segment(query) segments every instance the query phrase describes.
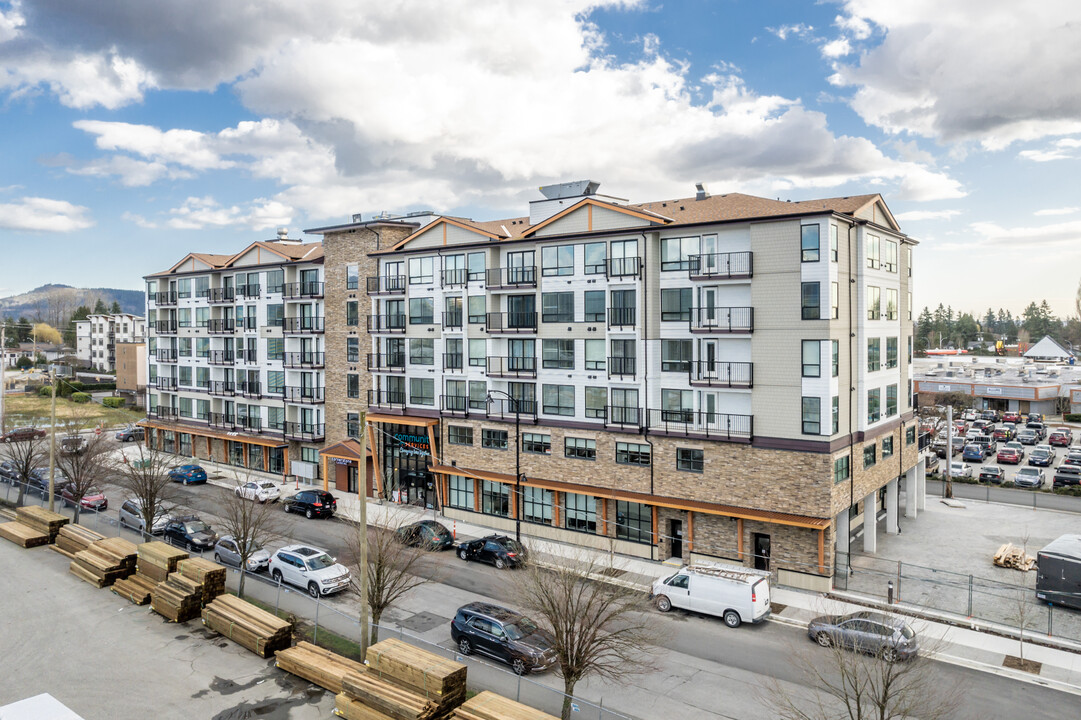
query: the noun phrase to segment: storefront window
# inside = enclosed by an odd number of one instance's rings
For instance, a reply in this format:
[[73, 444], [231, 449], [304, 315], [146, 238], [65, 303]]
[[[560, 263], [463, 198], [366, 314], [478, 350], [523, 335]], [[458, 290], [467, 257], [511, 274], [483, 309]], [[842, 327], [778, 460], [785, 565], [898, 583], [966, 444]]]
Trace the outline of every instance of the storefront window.
[[522, 487], [521, 491], [523, 507], [523, 519], [528, 522], [541, 523], [551, 525], [553, 516], [553, 491], [534, 487]]
[[638, 542], [652, 542], [652, 512], [650, 506], [642, 504], [616, 500], [616, 538]]
[[279, 474], [284, 472], [284, 448], [271, 448], [269, 452], [269, 466], [268, 471]]
[[509, 517], [509, 488], [505, 484], [486, 480], [482, 480], [482, 494], [481, 511], [486, 514], [494, 515], [504, 517]]
[[446, 502], [447, 506], [469, 510], [474, 510], [474, 479], [455, 475], [449, 476], [449, 490]]
[[564, 493], [564, 526], [568, 529], [584, 532], [596, 533], [596, 497], [574, 493]]

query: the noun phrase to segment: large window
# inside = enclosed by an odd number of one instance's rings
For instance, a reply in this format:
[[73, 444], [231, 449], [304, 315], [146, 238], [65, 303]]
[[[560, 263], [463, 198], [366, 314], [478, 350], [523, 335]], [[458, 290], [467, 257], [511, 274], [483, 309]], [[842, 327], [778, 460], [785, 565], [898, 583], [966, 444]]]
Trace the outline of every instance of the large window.
[[868, 286], [866, 290], [867, 320], [878, 320], [881, 316], [881, 291], [880, 287], [874, 286]]
[[820, 319], [820, 283], [816, 282], [803, 282], [801, 285], [801, 316], [803, 320], [815, 320]]
[[679, 372], [684, 373], [689, 371], [693, 353], [693, 340], [661, 340], [661, 371], [666, 372]]
[[548, 455], [551, 451], [551, 436], [548, 434], [532, 433], [524, 433], [522, 441], [522, 452]]
[[917, 426], [913, 425], [906, 428], [906, 445], [913, 445], [916, 441], [916, 427]]
[[434, 391], [434, 379], [430, 378], [410, 378], [410, 403], [416, 405], [431, 406], [435, 404]]
[[832, 421], [831, 425], [832, 429], [831, 431], [835, 436], [839, 431], [839, 396], [833, 396], [832, 398], [831, 415]]
[[642, 504], [618, 500], [616, 500], [616, 538], [639, 542], [652, 542], [652, 510], [650, 506]]
[[595, 460], [596, 458], [596, 441], [592, 439], [569, 437], [565, 437], [565, 457], [569, 458]]
[[882, 242], [883, 250], [882, 268], [890, 272], [897, 272], [898, 266], [898, 246], [896, 241], [887, 239]]
[[616, 446], [615, 459], [618, 464], [622, 464], [642, 466], [647, 466], [651, 464], [651, 450], [649, 444], [642, 444], [622, 442], [617, 442]]
[[877, 462], [877, 445], [873, 442], [872, 442], [865, 445], [863, 453], [864, 465], [864, 470], [874, 466]]
[[347, 381], [347, 397], [351, 399], [356, 399], [360, 397], [359, 382], [359, 375], [350, 373], [346, 375]]
[[509, 516], [509, 487], [501, 483], [485, 480], [481, 480], [482, 488], [481, 511], [486, 514], [507, 517]]
[[693, 392], [688, 390], [661, 389], [661, 422], [689, 423], [693, 422]]
[[521, 487], [522, 507], [522, 518], [527, 522], [539, 523], [551, 525], [553, 520], [553, 491], [541, 488], [531, 487]]
[[542, 261], [542, 277], [574, 275], [574, 245], [564, 245], [562, 246], [544, 246], [541, 251]]
[[279, 269], [277, 270], [271, 270], [267, 271], [267, 293], [280, 294], [282, 291], [284, 283], [284, 270]]
[[891, 417], [897, 414], [897, 396], [898, 386], [895, 384], [891, 384], [886, 387], [886, 404], [884, 417]]
[[820, 260], [820, 225], [807, 225], [801, 226], [801, 262], [816, 262]]
[[434, 282], [434, 257], [410, 258], [408, 263], [410, 284], [429, 284]]
[[563, 523], [565, 528], [576, 531], [594, 533], [596, 532], [596, 498], [592, 496], [574, 493], [565, 493], [563, 497], [564, 501]]
[[482, 448], [506, 450], [508, 446], [508, 433], [504, 430], [482, 429]]
[[555, 293], [542, 293], [542, 322], [564, 322], [569, 323], [574, 321], [574, 292], [557, 292]]
[[886, 338], [886, 353], [885, 368], [889, 369], [898, 367], [898, 338], [894, 337]]
[[584, 315], [583, 320], [586, 322], [604, 322], [606, 318], [605, 291], [586, 291], [584, 294]]
[[681, 288], [677, 289], [661, 289], [661, 321], [690, 321], [692, 303], [692, 288]]
[[700, 238], [696, 237], [674, 238], [666, 238], [661, 240], [661, 270], [688, 270], [690, 266], [690, 257], [698, 255], [700, 250]]
[[410, 324], [434, 324], [434, 303], [432, 298], [411, 298], [409, 301], [409, 320]]
[[284, 353], [284, 338], [267, 338], [267, 359], [279, 361], [283, 359]]
[[815, 340], [803, 340], [801, 344], [802, 352], [802, 377], [821, 377], [821, 341]]
[[874, 372], [881, 369], [881, 338], [869, 338], [867, 342], [867, 371]]
[[346, 265], [346, 290], [356, 290], [359, 286], [359, 266], [354, 264]]
[[284, 395], [285, 375], [284, 371], [267, 371], [267, 393], [273, 395]]
[[590, 418], [606, 418], [607, 392], [607, 387], [595, 387], [587, 386], [585, 389], [585, 417]]
[[434, 338], [414, 338], [409, 340], [409, 363], [416, 365], [434, 365]]
[[886, 307], [885, 311], [887, 320], [896, 320], [899, 318], [898, 297], [898, 290], [893, 288], [886, 288]]
[[346, 326], [356, 326], [359, 324], [358, 301], [348, 301], [345, 303], [346, 309]]
[[821, 428], [821, 399], [817, 397], [802, 397], [802, 434], [815, 435], [820, 434]]
[[703, 473], [704, 463], [704, 451], [700, 449], [684, 448], [677, 448], [676, 453], [676, 470]]
[[831, 377], [839, 377], [839, 340], [831, 340]]
[[446, 504], [451, 507], [470, 510], [474, 510], [474, 479], [456, 475], [450, 475], [448, 484], [449, 488], [448, 496], [446, 500]]
[[585, 370], [604, 370], [606, 366], [606, 359], [604, 341], [603, 339], [589, 339], [584, 340], [585, 356]]
[[575, 364], [574, 339], [544, 339], [542, 343], [542, 364], [544, 368], [567, 369], [574, 369]]
[[467, 302], [468, 322], [471, 324], [481, 324], [485, 323], [486, 307], [484, 296], [469, 296]]
[[602, 242], [596, 243], [588, 243], [584, 245], [584, 254], [585, 258], [584, 271], [586, 275], [606, 273], [607, 247], [606, 243]]
[[469, 281], [483, 281], [485, 278], [485, 271], [486, 265], [484, 252], [472, 252], [467, 255], [467, 269]]
[[448, 427], [447, 441], [451, 444], [473, 446], [473, 427], [450, 425]]
[[881, 389], [877, 388], [868, 390], [867, 395], [867, 399], [868, 423], [873, 423], [879, 421], [880, 417]]
[[830, 246], [830, 255], [831, 261], [835, 263], [838, 262], [838, 230], [837, 226], [832, 224], [829, 226]]
[[542, 388], [543, 413], [548, 414], [570, 416], [574, 416], [574, 385], [554, 385], [544, 384]]
[[359, 338], [354, 337], [346, 338], [347, 346], [347, 363], [355, 363], [359, 362]]
[[880, 238], [875, 235], [868, 235], [865, 242], [866, 254], [866, 267], [873, 269], [877, 269], [881, 266], [880, 251]]
[[486, 343], [486, 339], [474, 339], [470, 338], [468, 346], [469, 356], [469, 365], [475, 367], [484, 367], [487, 354]]
[[892, 435], [882, 439], [882, 452], [881, 456], [883, 460], [892, 456], [894, 449], [893, 447], [894, 443], [894, 439]]
[[844, 455], [835, 459], [834, 464], [834, 480], [835, 484], [846, 480], [850, 477], [850, 459], [848, 455]]
[[831, 319], [839, 319], [839, 282], [831, 282], [830, 287]]

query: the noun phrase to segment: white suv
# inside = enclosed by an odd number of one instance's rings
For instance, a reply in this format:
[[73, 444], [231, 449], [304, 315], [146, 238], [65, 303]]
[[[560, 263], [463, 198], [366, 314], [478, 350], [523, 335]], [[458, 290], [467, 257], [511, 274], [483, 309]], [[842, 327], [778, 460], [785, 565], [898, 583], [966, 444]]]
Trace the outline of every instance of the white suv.
[[269, 569], [272, 577], [279, 582], [284, 582], [306, 589], [311, 596], [316, 597], [340, 591], [348, 587], [350, 579], [349, 571], [324, 551], [310, 546], [297, 544], [284, 547], [276, 551], [270, 558]]

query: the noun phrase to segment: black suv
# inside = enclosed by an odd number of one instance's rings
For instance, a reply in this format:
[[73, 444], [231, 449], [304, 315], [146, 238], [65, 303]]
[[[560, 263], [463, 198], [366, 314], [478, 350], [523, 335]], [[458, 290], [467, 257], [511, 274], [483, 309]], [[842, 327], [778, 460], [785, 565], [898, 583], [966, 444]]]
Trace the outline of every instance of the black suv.
[[503, 535], [491, 535], [483, 538], [461, 543], [458, 548], [457, 555], [463, 560], [477, 560], [491, 564], [500, 570], [509, 567], [517, 567], [526, 561], [526, 552], [524, 547], [515, 540]]
[[[32, 469], [27, 481], [26, 492], [38, 494], [41, 498], [45, 499], [48, 495], [49, 479], [49, 470], [46, 466]], [[62, 485], [68, 481], [66, 477], [59, 468], [54, 468], [54, 497], [59, 498], [59, 492]]]
[[451, 635], [461, 654], [466, 655], [478, 652], [507, 663], [519, 675], [547, 669], [556, 663], [557, 655], [553, 648], [554, 640], [551, 634], [540, 628], [529, 618], [506, 608], [486, 603], [477, 602], [461, 606], [451, 624]]
[[420, 547], [426, 550], [446, 550], [454, 547], [454, 539], [452, 533], [442, 524], [433, 520], [424, 520], [403, 526], [396, 530], [397, 539], [404, 544], [413, 547]]
[[172, 519], [165, 527], [162, 538], [167, 542], [176, 546], [185, 548], [190, 552], [201, 552], [211, 550], [214, 546], [218, 539], [218, 535], [205, 523], [196, 516], [185, 516]]
[[320, 490], [305, 490], [283, 500], [283, 506], [286, 513], [295, 512], [304, 514], [309, 519], [316, 517], [331, 517], [336, 511], [336, 499], [328, 492]]

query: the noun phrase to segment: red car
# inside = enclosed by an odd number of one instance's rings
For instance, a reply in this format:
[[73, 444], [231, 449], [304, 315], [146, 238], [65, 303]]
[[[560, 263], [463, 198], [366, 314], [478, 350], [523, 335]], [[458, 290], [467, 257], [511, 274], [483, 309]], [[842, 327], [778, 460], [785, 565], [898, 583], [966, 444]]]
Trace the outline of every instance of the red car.
[[46, 437], [46, 431], [33, 427], [17, 427], [0, 436], [0, 442], [8, 443], [11, 442], [17, 442]]
[[[108, 509], [108, 501], [103, 491], [99, 488], [95, 487], [90, 487], [81, 499], [80, 504], [83, 510], [104, 511]], [[65, 507], [74, 506], [75, 502], [75, 496], [70, 483], [64, 485], [60, 492], [62, 502]]]
[[1013, 429], [1008, 426], [1003, 426], [995, 429], [993, 435], [994, 439], [997, 441], [1010, 441], [1013, 437]]
[[1057, 428], [1048, 436], [1048, 444], [1054, 446], [1067, 447], [1072, 444], [1072, 432], [1067, 428]]
[[1001, 448], [996, 455], [996, 460], [1000, 463], [1019, 464], [1021, 461], [1021, 455], [1015, 448]]
[[1013, 412], [1007, 412], [1003, 414], [1003, 422], [1019, 423], [1022, 421], [1022, 417], [1019, 413]]

